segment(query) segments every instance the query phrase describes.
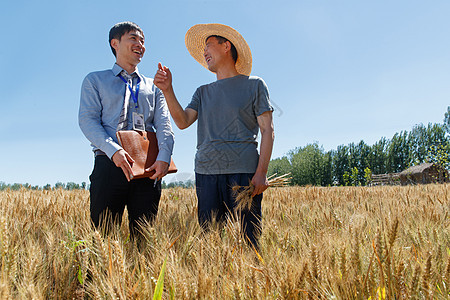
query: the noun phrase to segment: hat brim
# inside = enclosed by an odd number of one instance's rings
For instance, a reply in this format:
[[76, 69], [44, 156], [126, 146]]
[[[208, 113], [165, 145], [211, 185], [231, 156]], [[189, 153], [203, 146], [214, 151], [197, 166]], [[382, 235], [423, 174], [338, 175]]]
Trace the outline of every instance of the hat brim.
[[187, 32], [185, 36], [185, 43], [188, 50], [192, 57], [198, 61], [203, 66], [208, 69], [208, 67], [203, 54], [204, 53], [205, 43], [207, 38], [212, 35], [216, 35], [221, 36], [229, 40], [235, 47], [238, 54], [238, 58], [236, 62], [236, 69], [238, 73], [249, 76], [252, 68], [252, 57], [250, 49], [243, 37], [234, 29], [228, 26], [221, 24], [198, 24], [191, 27]]

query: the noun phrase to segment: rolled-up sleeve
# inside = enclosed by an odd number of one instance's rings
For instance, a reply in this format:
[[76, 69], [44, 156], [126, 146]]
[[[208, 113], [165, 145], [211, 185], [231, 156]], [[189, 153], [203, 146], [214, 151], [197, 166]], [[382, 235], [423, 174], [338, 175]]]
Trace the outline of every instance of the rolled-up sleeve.
[[79, 125], [83, 133], [94, 147], [101, 150], [111, 159], [115, 152], [123, 148], [115, 142], [102, 125], [102, 104], [100, 100], [100, 96], [97, 88], [96, 87], [94, 77], [93, 79], [90, 73], [83, 81], [81, 89], [80, 103], [78, 119]]
[[274, 110], [271, 104], [270, 105], [270, 100], [268, 88], [265, 82], [260, 78], [258, 78], [257, 85], [257, 91], [256, 96], [253, 103], [253, 109], [256, 115], [256, 116], [260, 116], [262, 114], [267, 111], [272, 111]]
[[173, 151], [174, 141], [174, 136], [170, 120], [170, 117], [168, 109], [163, 93], [157, 88], [155, 90], [155, 99], [154, 122], [154, 126], [156, 130], [156, 135], [158, 142], [159, 153], [156, 160], [162, 161], [170, 163], [171, 157]]
[[188, 104], [186, 108], [189, 108], [194, 110], [198, 112], [200, 103], [200, 88], [197, 88], [197, 89], [194, 94], [192, 98], [190, 103]]

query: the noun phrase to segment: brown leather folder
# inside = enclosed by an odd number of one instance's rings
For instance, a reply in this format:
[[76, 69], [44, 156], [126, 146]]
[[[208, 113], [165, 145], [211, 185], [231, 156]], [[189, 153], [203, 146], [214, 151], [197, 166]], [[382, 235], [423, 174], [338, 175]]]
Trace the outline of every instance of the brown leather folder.
[[[145, 169], [149, 168], [156, 160], [159, 150], [156, 135], [154, 132], [128, 130], [116, 131], [116, 135], [121, 146], [135, 161], [132, 165], [133, 179], [150, 177], [155, 173], [154, 169], [150, 172], [145, 172]], [[172, 159], [171, 160], [168, 173], [173, 173], [177, 172], [177, 168]]]

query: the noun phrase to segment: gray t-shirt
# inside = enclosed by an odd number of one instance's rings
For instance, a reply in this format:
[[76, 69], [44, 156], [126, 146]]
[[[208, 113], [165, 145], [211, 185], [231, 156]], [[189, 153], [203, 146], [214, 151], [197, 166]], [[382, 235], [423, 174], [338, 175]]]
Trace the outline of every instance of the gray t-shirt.
[[197, 144], [197, 151], [195, 159], [195, 172], [201, 174], [222, 174], [245, 173], [254, 173], [257, 167], [259, 156], [257, 149], [257, 136], [259, 128], [256, 117], [267, 111], [274, 111], [270, 104], [268, 90], [264, 81], [260, 77], [239, 75], [234, 77], [223, 79], [199, 87], [194, 94], [192, 100], [187, 107], [198, 111]]

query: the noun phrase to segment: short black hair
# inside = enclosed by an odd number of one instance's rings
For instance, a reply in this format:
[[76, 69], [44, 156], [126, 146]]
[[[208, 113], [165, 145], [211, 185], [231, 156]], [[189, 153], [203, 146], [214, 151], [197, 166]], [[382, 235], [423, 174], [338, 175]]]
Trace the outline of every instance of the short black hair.
[[115, 56], [116, 56], [116, 52], [114, 48], [111, 45], [111, 43], [112, 39], [116, 39], [120, 41], [122, 36], [127, 33], [131, 31], [138, 31], [144, 36], [142, 29], [136, 24], [132, 22], [128, 21], [124, 21], [126, 22], [121, 22], [116, 24], [110, 29], [109, 34], [109, 44], [114, 55]]
[[236, 63], [238, 56], [237, 50], [236, 49], [232, 42], [225, 38], [221, 36], [217, 35], [210, 35], [212, 36], [208, 36], [205, 42], [209, 39], [209, 38], [214, 37], [217, 39], [219, 44], [221, 44], [227, 42], [227, 41], [230, 42], [231, 46], [231, 51], [232, 57], [235, 63]]

